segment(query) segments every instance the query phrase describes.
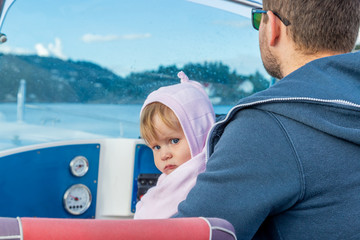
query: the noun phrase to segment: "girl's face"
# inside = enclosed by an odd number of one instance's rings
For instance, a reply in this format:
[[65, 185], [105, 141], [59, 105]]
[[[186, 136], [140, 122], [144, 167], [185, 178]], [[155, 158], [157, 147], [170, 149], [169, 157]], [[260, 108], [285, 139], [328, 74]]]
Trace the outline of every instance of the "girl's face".
[[152, 148], [156, 167], [163, 173], [167, 174], [167, 175], [174, 171], [177, 167], [191, 159], [191, 154], [189, 146], [186, 138], [182, 129], [177, 130], [170, 128], [166, 125], [163, 122], [156, 114], [153, 119], [155, 128], [157, 131], [157, 139], [149, 142], [149, 146]]

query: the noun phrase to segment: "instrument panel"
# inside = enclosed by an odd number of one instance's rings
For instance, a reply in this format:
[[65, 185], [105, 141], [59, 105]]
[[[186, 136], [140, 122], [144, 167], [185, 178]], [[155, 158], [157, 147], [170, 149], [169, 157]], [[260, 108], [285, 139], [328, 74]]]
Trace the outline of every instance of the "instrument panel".
[[73, 144], [59, 145], [58, 142], [56, 146], [49, 144], [35, 146], [31, 149], [19, 149], [19, 152], [0, 157], [0, 162], [1, 166], [0, 171], [1, 178], [0, 183], [2, 187], [1, 191], [0, 206], [0, 216], [5, 217], [36, 217], [59, 218], [95, 218], [98, 183], [98, 178], [100, 155], [100, 144], [96, 143]]

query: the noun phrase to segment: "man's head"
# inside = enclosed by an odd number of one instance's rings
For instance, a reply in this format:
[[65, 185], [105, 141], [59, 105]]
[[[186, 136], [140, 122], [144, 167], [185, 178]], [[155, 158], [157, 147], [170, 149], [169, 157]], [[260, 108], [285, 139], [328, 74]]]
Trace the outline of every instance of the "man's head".
[[[267, 12], [262, 14], [259, 39], [260, 39], [260, 47], [263, 63], [270, 75], [280, 79], [310, 61], [320, 57], [349, 52], [353, 49], [358, 35], [360, 24], [360, 0], [307, 0], [303, 1], [295, 0], [263, 0], [263, 9]], [[290, 23], [285, 25], [282, 19], [285, 19]]]
[[[289, 20], [292, 23], [287, 28], [288, 33], [300, 51], [311, 54], [322, 51], [345, 52], [350, 52], [353, 48], [355, 44], [359, 30], [360, 24], [360, 0], [307, 0], [303, 1], [295, 0], [263, 0], [263, 9], [272, 11]], [[268, 18], [265, 14], [264, 21], [266, 22]]]

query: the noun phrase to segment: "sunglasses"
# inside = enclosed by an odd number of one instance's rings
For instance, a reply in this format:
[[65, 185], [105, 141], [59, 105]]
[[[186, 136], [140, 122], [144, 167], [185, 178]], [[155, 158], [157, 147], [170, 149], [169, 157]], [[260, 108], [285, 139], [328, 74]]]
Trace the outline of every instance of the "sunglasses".
[[[268, 12], [259, 8], [253, 8], [252, 11], [252, 24], [254, 28], [254, 29], [259, 30], [261, 20], [262, 16], [262, 14], [266, 14]], [[282, 18], [278, 13], [274, 12], [273, 13], [274, 15], [280, 19], [285, 26], [289, 26], [290, 25], [290, 21], [285, 18]]]

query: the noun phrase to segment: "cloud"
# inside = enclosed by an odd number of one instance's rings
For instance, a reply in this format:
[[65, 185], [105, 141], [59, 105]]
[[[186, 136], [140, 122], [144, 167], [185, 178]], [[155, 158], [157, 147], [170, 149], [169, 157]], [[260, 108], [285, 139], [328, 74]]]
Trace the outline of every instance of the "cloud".
[[51, 56], [59, 58], [64, 60], [68, 58], [63, 54], [62, 49], [62, 43], [60, 39], [59, 38], [55, 38], [55, 42], [53, 43], [49, 43], [46, 48], [42, 43], [38, 43], [35, 45], [35, 49], [38, 56], [47, 57]]
[[115, 35], [106, 35], [90, 34], [86, 34], [81, 37], [82, 41], [86, 43], [102, 42], [106, 42], [120, 40], [134, 40], [139, 39], [150, 38], [151, 36], [151, 34], [147, 33], [143, 34], [135, 34]]
[[105, 35], [107, 36], [100, 35], [90, 34], [86, 34], [82, 36], [82, 41], [86, 43], [99, 42], [104, 42], [113, 41], [118, 39], [118, 36], [114, 35]]
[[6, 44], [9, 44], [7, 43], [0, 45], [0, 52], [5, 54], [9, 54], [24, 55], [28, 55], [33, 53], [33, 52], [27, 49], [15, 47], [12, 47]]
[[55, 38], [55, 43], [50, 43], [48, 44], [48, 48], [50, 52], [53, 55], [61, 59], [66, 59], [67, 57], [63, 54], [62, 49], [62, 44], [60, 39], [59, 38]]
[[38, 56], [45, 57], [46, 57], [50, 56], [50, 52], [41, 44], [39, 43], [35, 45], [35, 49]]
[[[42, 57], [47, 57], [51, 56], [59, 58], [64, 60], [68, 58], [63, 54], [62, 49], [62, 44], [60, 39], [59, 38], [55, 38], [54, 43], [49, 43], [46, 47], [44, 44], [40, 43], [35, 44], [34, 49], [35, 47], [35, 54]], [[6, 43], [1, 45], [0, 46], [0, 52], [6, 54], [27, 55], [29, 55], [34, 54], [34, 50], [31, 50], [23, 48], [16, 47], [12, 47]]]

